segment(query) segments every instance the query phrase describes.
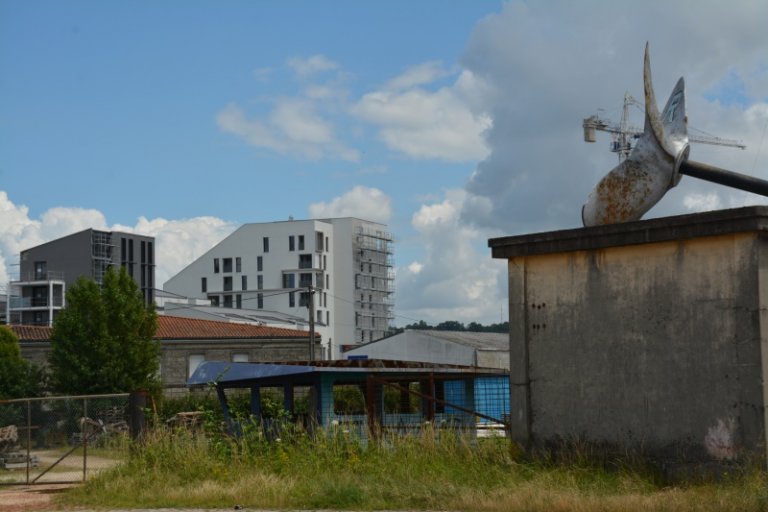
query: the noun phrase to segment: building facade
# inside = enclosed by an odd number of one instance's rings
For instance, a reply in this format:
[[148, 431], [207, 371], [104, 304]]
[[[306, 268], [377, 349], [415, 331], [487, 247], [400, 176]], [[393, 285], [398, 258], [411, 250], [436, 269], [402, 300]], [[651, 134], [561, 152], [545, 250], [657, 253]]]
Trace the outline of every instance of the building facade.
[[213, 305], [222, 308], [275, 311], [309, 320], [309, 307], [311, 302], [315, 329], [323, 338], [326, 359], [339, 356], [338, 346], [372, 341], [384, 337], [388, 331], [393, 314], [393, 240], [385, 225], [354, 218], [288, 221], [245, 224], [165, 283], [164, 291], [187, 297], [209, 299]]
[[144, 297], [146, 304], [153, 303], [155, 283], [154, 276], [155, 258], [153, 237], [115, 231], [111, 232], [88, 229], [21, 251], [19, 279], [10, 282], [6, 312], [7, 322], [12, 324], [51, 325], [56, 315], [65, 305], [66, 289], [82, 276], [91, 278], [101, 284], [108, 267], [125, 268], [129, 275], [134, 278]]
[[488, 241], [494, 257], [508, 261], [510, 340], [511, 432], [514, 439], [526, 447], [572, 438], [614, 446], [622, 450], [638, 450], [664, 461], [768, 460], [768, 206], [710, 212], [586, 228], [499, 238]]

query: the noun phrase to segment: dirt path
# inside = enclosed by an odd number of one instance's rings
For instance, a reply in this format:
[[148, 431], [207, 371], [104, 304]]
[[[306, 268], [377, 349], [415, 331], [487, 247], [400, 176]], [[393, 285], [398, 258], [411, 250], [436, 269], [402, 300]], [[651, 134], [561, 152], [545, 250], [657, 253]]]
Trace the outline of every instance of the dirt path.
[[18, 487], [0, 488], [0, 512], [25, 512], [55, 510], [56, 508], [52, 503], [52, 496], [57, 493], [73, 486], [69, 484], [50, 484], [48, 485], [41, 485]]

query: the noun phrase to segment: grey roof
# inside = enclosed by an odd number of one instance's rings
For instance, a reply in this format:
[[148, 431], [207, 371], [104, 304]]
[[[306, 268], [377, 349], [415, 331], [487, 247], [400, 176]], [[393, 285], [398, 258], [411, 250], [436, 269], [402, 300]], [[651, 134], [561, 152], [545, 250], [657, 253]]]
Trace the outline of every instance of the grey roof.
[[223, 385], [241, 385], [265, 379], [290, 377], [303, 374], [320, 373], [405, 374], [423, 374], [427, 373], [449, 375], [461, 374], [470, 375], [499, 375], [504, 374], [497, 369], [482, 368], [454, 365], [445, 365], [408, 361], [363, 360], [359, 361], [333, 360], [323, 361], [296, 361], [277, 363], [260, 363], [250, 362], [242, 363], [219, 361], [208, 361], [201, 363], [187, 382], [188, 386], [206, 385], [213, 382]]
[[450, 331], [428, 330], [410, 330], [407, 332], [412, 332], [442, 340], [449, 341], [480, 350], [492, 350], [505, 351], [509, 350], [509, 334], [505, 333], [472, 332], [466, 331]]

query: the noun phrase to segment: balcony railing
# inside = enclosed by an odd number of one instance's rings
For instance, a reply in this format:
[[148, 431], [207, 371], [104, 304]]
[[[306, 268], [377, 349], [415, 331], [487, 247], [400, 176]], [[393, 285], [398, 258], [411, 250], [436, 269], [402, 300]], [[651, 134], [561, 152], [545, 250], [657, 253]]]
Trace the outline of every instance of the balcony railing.
[[59, 297], [55, 297], [52, 299], [45, 297], [40, 298], [22, 297], [10, 297], [10, 309], [17, 309], [39, 308], [56, 307], [63, 307], [63, 299]]
[[66, 273], [58, 271], [36, 272], [32, 271], [20, 274], [18, 279], [12, 279], [12, 281], [24, 282], [37, 281], [47, 281], [56, 280], [63, 281]]

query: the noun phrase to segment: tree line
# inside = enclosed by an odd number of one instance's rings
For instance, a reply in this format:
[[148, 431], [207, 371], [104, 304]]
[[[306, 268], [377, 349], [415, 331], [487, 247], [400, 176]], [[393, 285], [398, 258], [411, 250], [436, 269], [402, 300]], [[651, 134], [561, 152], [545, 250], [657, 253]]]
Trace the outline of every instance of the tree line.
[[477, 322], [471, 322], [466, 325], [464, 323], [456, 321], [445, 321], [433, 326], [422, 320], [415, 323], [407, 325], [402, 328], [397, 328], [393, 329], [392, 334], [397, 334], [409, 330], [426, 330], [449, 331], [483, 332], [500, 333], [509, 333], [509, 322], [496, 323], [487, 325], [483, 325]]

